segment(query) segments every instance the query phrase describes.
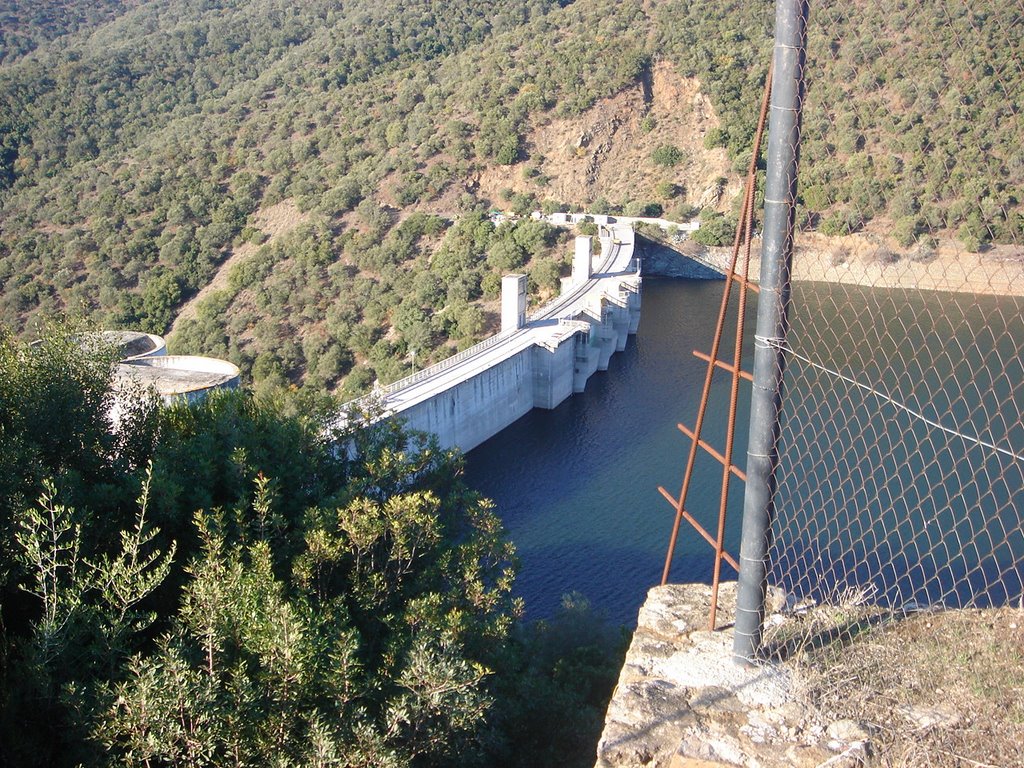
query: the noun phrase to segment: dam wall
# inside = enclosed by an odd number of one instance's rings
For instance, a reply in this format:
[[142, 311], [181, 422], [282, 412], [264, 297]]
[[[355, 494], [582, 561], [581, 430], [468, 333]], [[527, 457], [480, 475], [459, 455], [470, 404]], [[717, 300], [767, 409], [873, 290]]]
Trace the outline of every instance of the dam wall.
[[383, 412], [383, 417], [400, 418], [412, 429], [435, 434], [441, 446], [471, 450], [535, 408], [553, 409], [574, 393], [584, 392], [587, 380], [597, 371], [607, 370], [612, 354], [625, 348], [629, 335], [637, 332], [641, 307], [641, 281], [631, 225], [603, 225], [598, 240], [600, 248], [595, 259], [593, 239], [583, 236], [576, 239], [572, 278], [564, 280], [562, 294], [527, 318], [525, 311], [525, 275], [510, 275], [503, 279], [502, 332], [467, 350], [368, 395]]
[[534, 407], [551, 409], [557, 406], [573, 393], [575, 354], [576, 343], [571, 337], [558, 342], [537, 345], [532, 348], [533, 374], [532, 378]]
[[604, 309], [595, 317], [560, 321], [553, 324], [543, 339], [525, 344], [522, 349], [465, 374], [459, 382], [392, 412], [404, 420], [409, 428], [436, 434], [440, 446], [470, 450], [507, 427], [534, 408], [553, 409], [573, 394], [583, 392], [587, 381], [595, 372], [607, 369], [612, 354], [625, 348], [629, 333], [636, 333], [640, 310], [639, 291], [626, 289], [613, 299], [604, 295], [600, 301]]
[[528, 347], [482, 370], [460, 382], [402, 410], [400, 414], [410, 428], [435, 434], [442, 447], [459, 446], [465, 450], [482, 442], [530, 411], [536, 405], [533, 381], [533, 349]]

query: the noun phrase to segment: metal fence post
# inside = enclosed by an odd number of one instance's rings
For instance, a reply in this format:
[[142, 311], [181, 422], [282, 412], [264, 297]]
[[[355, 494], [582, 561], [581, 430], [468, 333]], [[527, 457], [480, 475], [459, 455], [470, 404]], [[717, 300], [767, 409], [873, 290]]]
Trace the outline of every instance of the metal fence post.
[[754, 360], [750, 427], [733, 654], [736, 662], [751, 662], [760, 648], [763, 624], [770, 528], [774, 513], [775, 468], [778, 460], [778, 441], [784, 367], [783, 347], [787, 330], [803, 89], [807, 10], [807, 0], [777, 0], [773, 77], [771, 95], [761, 272]]

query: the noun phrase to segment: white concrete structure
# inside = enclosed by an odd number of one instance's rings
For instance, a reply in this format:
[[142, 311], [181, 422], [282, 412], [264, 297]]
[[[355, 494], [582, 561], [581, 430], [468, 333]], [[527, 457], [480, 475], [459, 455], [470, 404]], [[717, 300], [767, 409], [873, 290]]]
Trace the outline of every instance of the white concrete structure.
[[526, 322], [527, 292], [527, 275], [511, 274], [503, 277], [501, 285], [501, 332], [513, 331], [524, 327]]
[[[126, 331], [105, 331], [89, 335], [105, 346], [119, 345], [122, 357], [113, 374], [113, 402], [108, 415], [113, 425], [118, 425], [134, 399], [148, 390], [152, 391], [166, 404], [182, 401], [193, 402], [200, 400], [215, 389], [233, 389], [239, 387], [240, 371], [233, 363], [209, 357], [168, 355], [164, 340], [156, 335]], [[91, 342], [86, 338], [82, 345], [87, 348]]]
[[165, 340], [160, 336], [139, 331], [115, 330], [107, 330], [87, 333], [78, 338], [78, 344], [87, 351], [95, 352], [102, 348], [117, 348], [121, 361], [167, 355]]
[[153, 389], [164, 402], [169, 403], [181, 400], [191, 402], [201, 399], [214, 389], [236, 389], [240, 379], [239, 369], [232, 363], [219, 359], [195, 356], [163, 356], [130, 359], [118, 365], [114, 376], [120, 388], [133, 385]]
[[532, 315], [522, 327], [505, 329], [501, 333], [440, 363], [379, 390], [373, 396], [381, 399], [385, 414], [401, 416], [411, 428], [437, 434], [441, 446], [470, 450], [536, 407], [553, 408], [575, 392], [582, 392], [589, 377], [597, 370], [606, 370], [612, 353], [624, 349], [628, 335], [636, 332], [640, 316], [640, 278], [633, 254], [633, 228], [612, 225], [601, 239], [601, 262], [596, 273]]
[[593, 242], [591, 236], [576, 236], [574, 246], [574, 255], [572, 265], [572, 284], [577, 285], [584, 283], [591, 278], [592, 273]]

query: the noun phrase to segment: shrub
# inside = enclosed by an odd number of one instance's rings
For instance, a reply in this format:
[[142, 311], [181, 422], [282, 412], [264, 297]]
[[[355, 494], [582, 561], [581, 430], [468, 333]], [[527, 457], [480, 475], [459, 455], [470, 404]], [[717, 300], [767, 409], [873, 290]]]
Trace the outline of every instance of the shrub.
[[655, 187], [655, 191], [658, 196], [663, 199], [670, 199], [680, 196], [684, 189], [679, 185], [670, 181], [665, 181], [660, 183]]
[[665, 167], [674, 167], [680, 164], [685, 158], [683, 151], [673, 145], [661, 145], [653, 151], [651, 158], [653, 162], [657, 165]]
[[723, 215], [709, 209], [704, 209], [700, 216], [700, 228], [692, 234], [692, 239], [698, 243], [709, 246], [722, 246], [730, 244], [735, 236], [735, 224], [730, 221]]
[[716, 127], [709, 130], [705, 135], [703, 140], [703, 144], [706, 149], [711, 149], [720, 147], [724, 148], [728, 145], [729, 135], [727, 131], [720, 127]]

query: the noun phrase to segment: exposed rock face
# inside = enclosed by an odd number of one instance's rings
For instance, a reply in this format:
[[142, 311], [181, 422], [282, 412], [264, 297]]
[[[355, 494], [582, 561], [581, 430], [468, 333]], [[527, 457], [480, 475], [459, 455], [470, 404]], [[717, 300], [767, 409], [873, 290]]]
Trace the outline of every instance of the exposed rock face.
[[638, 617], [638, 625], [607, 714], [604, 733], [598, 747], [597, 768], [691, 768], [720, 765], [775, 767], [802, 766], [857, 764], [867, 755], [866, 732], [854, 727], [826, 729], [795, 698], [790, 672], [783, 666], [768, 664], [749, 667], [736, 664], [731, 655], [735, 583], [722, 584], [719, 595], [718, 625], [728, 628], [708, 632], [711, 587], [706, 585], [670, 585], [652, 589]]
[[[525, 154], [547, 180], [541, 191], [535, 180], [524, 176], [522, 164], [490, 166], [480, 176], [480, 193], [498, 203], [504, 190], [527, 192], [568, 203], [584, 204], [602, 197], [614, 204], [629, 200], [641, 200], [697, 204], [699, 194], [707, 191], [704, 204], [726, 213], [742, 187], [742, 179], [734, 170], [723, 147], [707, 148], [703, 144], [706, 132], [720, 125], [710, 101], [696, 78], [682, 76], [669, 61], [658, 61], [651, 70], [649, 83], [645, 78], [610, 97], [599, 99], [583, 114], [557, 118], [549, 114], [536, 116], [524, 142]], [[674, 167], [661, 167], [652, 161], [653, 150], [668, 143], [682, 151], [685, 159]], [[655, 190], [660, 182], [671, 182], [686, 190], [678, 199], [664, 200]]]
[[642, 262], [642, 274], [646, 277], [663, 277], [708, 280], [720, 280], [725, 279], [721, 273], [701, 262], [703, 261], [713, 262], [723, 270], [728, 264], [728, 256], [720, 257], [717, 252], [725, 249], [709, 249], [690, 241], [683, 244], [690, 253], [686, 253], [682, 247], [675, 249], [659, 242], [638, 236], [638, 247]]

